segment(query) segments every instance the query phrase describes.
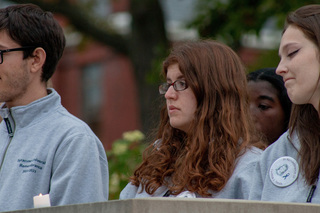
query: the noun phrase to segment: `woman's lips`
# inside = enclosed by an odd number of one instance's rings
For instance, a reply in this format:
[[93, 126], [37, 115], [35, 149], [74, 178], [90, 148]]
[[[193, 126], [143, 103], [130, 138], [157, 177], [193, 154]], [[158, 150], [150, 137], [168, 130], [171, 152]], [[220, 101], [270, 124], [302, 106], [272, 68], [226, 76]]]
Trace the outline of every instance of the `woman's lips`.
[[287, 81], [294, 79], [292, 78], [285, 78], [284, 81], [285, 84]]
[[171, 104], [168, 108], [169, 112], [173, 112], [179, 110], [178, 108], [172, 105]]

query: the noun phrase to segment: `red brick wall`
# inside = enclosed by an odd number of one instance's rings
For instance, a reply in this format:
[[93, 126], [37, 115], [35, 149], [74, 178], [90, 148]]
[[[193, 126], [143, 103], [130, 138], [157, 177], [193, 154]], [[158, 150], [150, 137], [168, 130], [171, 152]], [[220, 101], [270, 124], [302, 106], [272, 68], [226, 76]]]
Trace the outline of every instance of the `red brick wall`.
[[98, 111], [99, 122], [91, 127], [102, 142], [106, 150], [110, 149], [112, 142], [116, 139], [121, 138], [124, 131], [134, 130], [140, 128], [140, 117], [137, 99], [137, 93], [132, 66], [129, 60], [124, 56], [116, 54], [108, 47], [98, 44], [91, 44], [85, 48], [85, 52], [70, 48], [66, 49], [62, 58], [52, 79], [52, 83], [54, 87], [60, 94], [62, 98], [62, 104], [66, 107], [68, 111], [83, 120], [82, 106], [83, 102], [82, 85], [81, 86], [82, 77], [81, 75], [83, 67], [92, 63], [100, 63], [103, 71], [103, 79], [101, 79], [103, 87], [100, 111]]

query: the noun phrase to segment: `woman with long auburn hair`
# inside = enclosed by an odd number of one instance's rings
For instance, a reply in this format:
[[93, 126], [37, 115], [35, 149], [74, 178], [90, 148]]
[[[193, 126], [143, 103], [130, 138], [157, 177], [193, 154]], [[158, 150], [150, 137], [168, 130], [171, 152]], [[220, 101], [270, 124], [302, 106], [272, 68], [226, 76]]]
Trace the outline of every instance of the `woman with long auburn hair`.
[[135, 171], [130, 182], [123, 190], [120, 195], [120, 199], [143, 197], [159, 197], [163, 196], [178, 197], [210, 197], [247, 199], [248, 197], [251, 174], [262, 150], [251, 145], [259, 141], [255, 134], [249, 113], [247, 86], [245, 68], [236, 53], [226, 45], [212, 40], [201, 40], [199, 41], [188, 41], [174, 47], [163, 63], [163, 75], [167, 82], [160, 85], [159, 92], [166, 98], [166, 103], [161, 111], [161, 119], [155, 139], [145, 151], [143, 161]]
[[289, 130], [284, 134], [274, 143], [265, 150], [257, 167], [254, 180], [250, 194], [250, 199], [291, 202], [309, 202], [320, 203], [320, 189], [318, 181], [319, 177], [320, 161], [320, 121], [319, 117], [320, 85], [320, 5], [308, 5], [302, 7], [291, 13], [287, 17], [279, 48], [280, 61], [277, 68], [276, 73], [282, 76], [289, 97], [293, 104], [292, 112], [290, 117]]

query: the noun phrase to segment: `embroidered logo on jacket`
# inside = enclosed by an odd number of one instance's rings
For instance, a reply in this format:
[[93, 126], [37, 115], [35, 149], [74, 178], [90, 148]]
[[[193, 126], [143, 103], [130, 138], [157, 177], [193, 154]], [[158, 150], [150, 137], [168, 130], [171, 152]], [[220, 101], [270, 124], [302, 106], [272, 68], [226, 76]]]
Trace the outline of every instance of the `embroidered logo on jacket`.
[[44, 166], [47, 163], [44, 161], [42, 161], [36, 158], [31, 160], [25, 159], [18, 159], [19, 167], [22, 168], [22, 173], [27, 173], [31, 172], [33, 173], [37, 173], [37, 171], [42, 170]]

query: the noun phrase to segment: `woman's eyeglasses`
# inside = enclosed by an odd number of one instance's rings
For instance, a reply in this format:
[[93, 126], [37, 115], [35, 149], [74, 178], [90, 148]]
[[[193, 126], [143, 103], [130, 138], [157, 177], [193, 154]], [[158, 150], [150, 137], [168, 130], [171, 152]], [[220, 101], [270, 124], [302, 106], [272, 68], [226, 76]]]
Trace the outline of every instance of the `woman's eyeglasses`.
[[159, 92], [161, 95], [165, 94], [168, 90], [170, 86], [173, 86], [174, 90], [177, 91], [182, 91], [188, 88], [188, 86], [185, 80], [183, 80], [179, 79], [172, 83], [162, 83], [159, 87]]

